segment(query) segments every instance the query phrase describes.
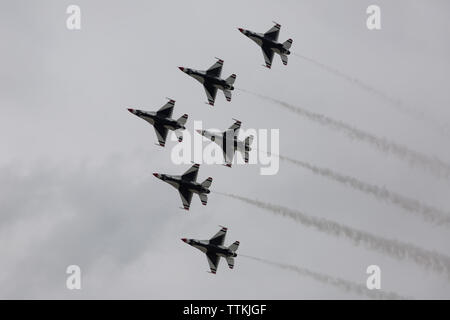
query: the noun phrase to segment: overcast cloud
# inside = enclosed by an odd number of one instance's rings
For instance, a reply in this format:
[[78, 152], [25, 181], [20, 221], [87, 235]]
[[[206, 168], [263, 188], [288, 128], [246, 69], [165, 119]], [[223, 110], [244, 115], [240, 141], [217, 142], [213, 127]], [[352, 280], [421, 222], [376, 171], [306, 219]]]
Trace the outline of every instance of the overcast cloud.
[[[450, 163], [449, 136], [444, 129], [450, 127], [449, 59], [450, 3], [444, 0], [422, 1], [309, 0], [305, 1], [135, 1], [77, 0], [1, 1], [0, 6], [1, 66], [0, 87], [0, 298], [40, 298], [239, 299], [368, 298], [354, 290], [341, 290], [340, 286], [297, 274], [291, 270], [310, 270], [320, 278], [365, 285], [367, 265], [381, 266], [383, 291], [416, 298], [450, 298], [450, 282], [447, 276], [315, 230], [240, 201], [212, 193], [205, 207], [195, 195], [189, 213], [179, 209], [181, 202], [176, 190], [152, 176], [151, 172], [182, 174], [190, 165], [175, 165], [170, 161], [171, 148], [178, 142], [168, 141], [165, 148], [157, 147], [153, 128], [127, 111], [128, 106], [153, 111], [164, 105], [166, 96], [176, 100], [173, 118], [188, 114], [187, 128], [192, 133], [194, 120], [202, 120], [205, 128], [229, 128], [234, 118], [241, 120], [243, 128], [280, 129], [280, 155], [325, 168], [449, 212], [449, 180], [368, 145], [244, 91], [235, 90], [229, 103], [219, 91], [214, 108], [204, 104], [206, 97], [201, 85], [181, 72], [178, 66], [206, 69], [219, 57], [225, 60], [222, 76], [237, 73], [236, 88], [262, 94], [328, 117], [446, 163]], [[213, 177], [211, 190], [239, 195], [296, 210], [386, 239], [393, 239], [450, 257], [450, 236], [447, 228], [425, 222], [421, 217], [405, 214], [404, 209], [282, 160], [277, 175], [260, 176], [260, 165], [201, 166], [198, 180]], [[259, 259], [238, 257], [233, 271], [222, 260], [216, 276], [206, 273], [208, 266], [205, 255], [179, 240], [183, 237], [207, 239], [219, 230], [218, 224], [229, 227], [225, 245], [240, 240], [239, 252]], [[284, 66], [276, 54], [271, 70], [264, 69], [261, 50], [237, 30], [237, 26], [263, 33], [271, 27], [274, 20], [282, 24], [279, 41], [294, 39], [288, 66]], [[366, 7], [372, 3], [381, 6], [383, 30], [369, 31], [366, 27]], [[82, 290], [67, 290], [65, 268], [74, 263], [82, 268]], [[66, 27], [66, 7], [72, 3], [81, 6], [81, 31], [69, 31]], [[376, 90], [377, 94], [301, 56], [310, 58], [354, 78]], [[400, 109], [385, 97], [402, 102]], [[276, 263], [293, 267], [277, 268]]]

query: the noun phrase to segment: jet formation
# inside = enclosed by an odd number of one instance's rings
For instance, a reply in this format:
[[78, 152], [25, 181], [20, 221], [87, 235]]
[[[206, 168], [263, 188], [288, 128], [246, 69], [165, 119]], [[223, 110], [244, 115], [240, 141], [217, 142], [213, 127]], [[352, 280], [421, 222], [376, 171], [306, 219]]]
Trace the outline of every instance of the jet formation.
[[[153, 126], [158, 140], [158, 145], [164, 147], [169, 130], [174, 131], [180, 143], [183, 139], [182, 130], [184, 130], [189, 115], [185, 114], [176, 120], [172, 118], [175, 101], [169, 98], [169, 101], [157, 111], [146, 111], [132, 108], [128, 108], [129, 112], [145, 120]], [[181, 175], [173, 175], [157, 173], [152, 173], [155, 177], [169, 184], [178, 190], [183, 204], [182, 209], [189, 210], [194, 192], [198, 194], [202, 204], [207, 204], [212, 178], [208, 178], [201, 183], [197, 182], [199, 164], [193, 164], [188, 170]], [[231, 101], [237, 74], [231, 74], [227, 79], [222, 79], [221, 75], [224, 61], [216, 57], [217, 60], [210, 68], [204, 71], [183, 67], [178, 68], [202, 84], [206, 93], [209, 105], [214, 106], [218, 89], [223, 91], [227, 101]], [[227, 247], [223, 245], [226, 234], [228, 228], [222, 227], [210, 240], [202, 240], [182, 238], [181, 240], [206, 254], [211, 273], [216, 274], [221, 257], [225, 258], [230, 269], [234, 268], [234, 259], [237, 255], [236, 252], [239, 246], [239, 240]], [[238, 139], [239, 130], [241, 126], [241, 121], [234, 119], [236, 121], [224, 132], [215, 132], [208, 130], [196, 130], [199, 134], [219, 145], [223, 151], [224, 163], [229, 168], [237, 150], [242, 154], [246, 163], [248, 163], [253, 136], [248, 136], [242, 141]], [[265, 33], [258, 33], [238, 27], [240, 32], [255, 42], [261, 47], [265, 61], [265, 67], [271, 69], [274, 53], [280, 55], [283, 64], [287, 65], [293, 40], [289, 39], [282, 43], [278, 42], [279, 33], [281, 28], [280, 24], [276, 24]]]
[[234, 259], [237, 255], [236, 252], [239, 246], [240, 242], [236, 240], [234, 243], [227, 247], [223, 245], [227, 231], [227, 227], [222, 227], [211, 239], [207, 240], [202, 240], [182, 238], [181, 240], [186, 243], [198, 249], [206, 254], [207, 259], [210, 269], [210, 273], [216, 274], [219, 263], [221, 257], [225, 258], [230, 269], [233, 269], [234, 265]]
[[294, 40], [289, 39], [283, 43], [279, 43], [278, 40], [281, 24], [275, 23], [276, 24], [265, 33], [258, 33], [248, 30], [241, 28], [237, 28], [240, 32], [252, 40], [261, 47], [267, 68], [271, 69], [273, 58], [275, 53], [279, 54], [284, 65], [287, 65], [288, 61], [288, 55], [291, 55], [289, 50]]

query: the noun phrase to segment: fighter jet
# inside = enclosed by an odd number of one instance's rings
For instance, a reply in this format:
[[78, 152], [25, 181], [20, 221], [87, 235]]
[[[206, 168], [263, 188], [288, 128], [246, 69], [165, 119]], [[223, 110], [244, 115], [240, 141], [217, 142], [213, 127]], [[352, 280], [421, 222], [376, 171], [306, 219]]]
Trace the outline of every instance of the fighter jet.
[[224, 80], [220, 78], [223, 64], [223, 60], [216, 58], [219, 60], [206, 71], [201, 71], [183, 67], [179, 67], [179, 69], [190, 76], [194, 78], [198, 81], [203, 84], [205, 91], [207, 96], [208, 102], [213, 107], [218, 88], [223, 91], [227, 101], [231, 101], [232, 96], [231, 91], [234, 90], [233, 85], [236, 79], [236, 75], [233, 74]]
[[234, 157], [235, 151], [238, 150], [242, 155], [244, 157], [245, 163], [248, 163], [249, 157], [249, 151], [251, 151], [251, 145], [254, 137], [251, 135], [249, 136], [243, 141], [238, 140], [238, 136], [239, 130], [241, 126], [241, 121], [234, 119], [235, 121], [226, 131], [222, 132], [215, 132], [204, 130], [196, 130], [198, 133], [216, 143], [222, 148], [226, 167], [227, 166], [230, 167]]
[[227, 227], [222, 227], [220, 231], [215, 234], [210, 240], [202, 240], [190, 239], [182, 238], [181, 240], [190, 245], [198, 249], [206, 254], [211, 273], [216, 275], [216, 273], [220, 259], [220, 257], [224, 257], [226, 260], [230, 269], [233, 269], [234, 265], [234, 257], [237, 257], [236, 251], [240, 243], [239, 241], [236, 241], [228, 247], [226, 247], [223, 245], [227, 230]]
[[241, 28], [238, 28], [239, 31], [248, 37], [259, 45], [262, 49], [262, 50], [266, 65], [266, 67], [270, 69], [272, 64], [274, 53], [279, 54], [284, 65], [287, 65], [288, 61], [289, 50], [292, 44], [293, 40], [289, 39], [283, 43], [277, 42], [281, 25], [275, 22], [274, 21], [275, 25], [264, 34], [260, 33], [256, 33], [252, 31]]
[[181, 130], [187, 129], [184, 126], [188, 118], [187, 114], [182, 115], [179, 119], [175, 120], [171, 118], [173, 111], [175, 101], [170, 98], [168, 102], [156, 112], [146, 111], [135, 109], [129, 108], [128, 111], [137, 116], [143, 119], [149, 123], [154, 127], [158, 140], [160, 146], [164, 147], [165, 145], [167, 135], [169, 130], [175, 131], [179, 142], [181, 142], [183, 138]]
[[195, 164], [181, 176], [153, 173], [154, 176], [171, 185], [179, 191], [183, 205], [185, 210], [189, 210], [189, 209], [193, 194], [194, 193], [198, 194], [203, 205], [207, 205], [207, 196], [210, 192], [209, 188], [212, 182], [211, 176], [201, 183], [196, 182], [197, 177], [199, 168], [199, 164]]

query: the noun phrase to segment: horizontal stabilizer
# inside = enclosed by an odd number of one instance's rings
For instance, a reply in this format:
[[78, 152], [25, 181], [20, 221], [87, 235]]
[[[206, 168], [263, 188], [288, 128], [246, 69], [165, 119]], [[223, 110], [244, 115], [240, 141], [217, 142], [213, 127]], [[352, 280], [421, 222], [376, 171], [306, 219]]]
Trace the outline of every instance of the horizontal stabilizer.
[[205, 181], [201, 183], [202, 187], [209, 188], [211, 186], [213, 178], [212, 180], [212, 177], [208, 177]]
[[290, 49], [291, 45], [292, 45], [293, 41], [292, 39], [289, 39], [283, 43], [283, 47], [286, 49]]
[[232, 85], [233, 85], [236, 79], [236, 74], [233, 74], [231, 75], [225, 80], [227, 84]]
[[252, 135], [248, 136], [245, 140], [245, 147], [250, 147], [253, 141], [254, 137], [255, 136]]
[[223, 90], [225, 96], [227, 101], [231, 101], [232, 95], [231, 91], [227, 90]]
[[188, 118], [188, 116], [189, 115], [185, 114], [182, 116], [178, 119], [177, 118], [177, 123], [182, 126], [184, 126]]
[[199, 195], [200, 199], [203, 205], [207, 205], [208, 197], [207, 199], [207, 194], [203, 193], [202, 193], [200, 194]]
[[182, 142], [183, 140], [183, 135], [181, 130], [180, 129], [176, 129], [178, 130], [175, 130], [175, 133], [178, 139], [178, 142]]
[[234, 258], [232, 257], [226, 257], [226, 260], [228, 265], [230, 269], [233, 269], [234, 267]]
[[229, 249], [233, 252], [234, 252], [238, 249], [240, 242], [238, 241], [236, 241], [227, 248]]

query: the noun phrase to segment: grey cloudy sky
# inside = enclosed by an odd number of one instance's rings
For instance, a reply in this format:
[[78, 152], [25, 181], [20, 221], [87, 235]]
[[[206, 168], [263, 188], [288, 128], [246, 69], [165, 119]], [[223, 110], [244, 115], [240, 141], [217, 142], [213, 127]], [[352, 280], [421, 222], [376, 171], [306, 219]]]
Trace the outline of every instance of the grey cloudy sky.
[[[237, 73], [236, 87], [264, 94], [340, 120], [423, 153], [450, 162], [449, 136], [438, 132], [429, 119], [442, 126], [450, 125], [448, 78], [450, 70], [449, 1], [367, 1], [363, 0], [257, 1], [4, 1], [0, 2], [1, 67], [0, 80], [0, 298], [147, 298], [169, 299], [228, 298], [246, 299], [362, 298], [314, 280], [243, 257], [237, 257], [235, 270], [230, 270], [222, 260], [216, 277], [204, 272], [209, 269], [204, 254], [180, 241], [182, 237], [207, 239], [218, 230], [218, 224], [229, 227], [226, 244], [239, 240], [241, 253], [301, 267], [364, 284], [366, 266], [377, 263], [382, 269], [382, 289], [417, 298], [450, 298], [450, 279], [406, 261], [400, 261], [301, 225], [258, 208], [212, 193], [205, 208], [195, 195], [189, 213], [179, 209], [180, 201], [177, 191], [151, 176], [152, 172], [180, 174], [190, 166], [173, 164], [169, 157], [175, 142], [168, 142], [165, 149], [156, 146], [154, 130], [125, 109], [130, 106], [155, 111], [170, 97], [176, 100], [174, 118], [189, 113], [188, 129], [192, 131], [193, 120], [202, 120], [205, 127], [227, 128], [235, 117], [241, 120], [244, 128], [280, 128], [280, 154], [340, 172], [450, 211], [450, 182], [339, 133], [244, 92], [235, 90], [230, 104], [219, 91], [214, 108], [205, 105], [206, 97], [200, 85], [178, 70], [177, 65], [205, 69], [218, 57], [225, 60], [223, 75]], [[285, 162], [281, 162], [278, 175], [261, 177], [258, 165], [227, 167], [215, 165], [200, 167], [199, 180], [213, 176], [212, 190], [233, 193], [296, 209], [387, 238], [396, 239], [450, 256], [449, 228], [428, 224], [396, 207]], [[387, 101], [299, 57], [291, 55], [287, 68], [276, 55], [271, 71], [262, 67], [263, 57], [256, 45], [237, 31], [237, 26], [264, 33], [275, 20], [281, 24], [280, 41], [293, 38], [292, 52], [304, 55], [364, 81], [383, 93], [402, 101], [408, 111], [399, 111]], [[74, 263], [82, 268], [82, 291], [67, 291], [65, 268]], [[382, 9], [382, 31], [369, 31], [366, 27], [366, 7], [377, 3]], [[66, 27], [66, 7], [72, 3], [81, 6], [82, 30], [69, 32]], [[422, 111], [424, 120], [416, 116]]]

